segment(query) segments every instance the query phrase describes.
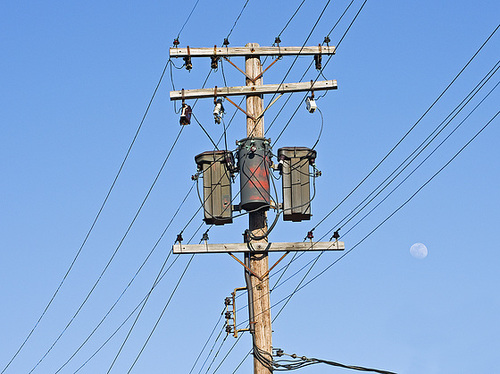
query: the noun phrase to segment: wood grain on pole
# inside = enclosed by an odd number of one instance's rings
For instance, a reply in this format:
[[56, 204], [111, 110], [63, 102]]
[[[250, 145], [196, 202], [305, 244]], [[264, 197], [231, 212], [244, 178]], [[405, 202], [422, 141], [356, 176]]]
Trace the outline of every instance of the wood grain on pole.
[[[255, 320], [250, 322], [255, 322], [254, 337], [255, 345], [272, 356], [272, 335], [270, 305], [269, 281], [267, 276], [262, 282], [256, 277], [252, 275], [253, 303]], [[259, 117], [263, 111], [263, 98], [259, 95], [249, 95], [246, 99], [246, 108], [247, 112], [250, 116], [247, 117], [247, 137], [264, 137], [264, 128], [263, 117]], [[249, 231], [255, 236], [259, 236], [267, 233], [267, 213], [263, 210], [249, 213]], [[267, 273], [269, 267], [268, 262], [268, 252], [264, 252], [250, 255], [250, 269], [260, 277]], [[256, 77], [262, 72], [262, 68], [259, 56], [247, 56], [245, 60], [245, 71], [248, 77]], [[258, 361], [254, 354], [254, 374], [270, 374], [272, 372]], [[257, 86], [262, 85], [262, 77], [254, 82], [246, 78], [246, 86]], [[268, 237], [260, 240], [254, 240], [248, 239], [253, 243], [268, 243]], [[255, 43], [249, 43], [245, 47], [256, 48], [260, 46]], [[255, 122], [251, 117], [260, 119]]]

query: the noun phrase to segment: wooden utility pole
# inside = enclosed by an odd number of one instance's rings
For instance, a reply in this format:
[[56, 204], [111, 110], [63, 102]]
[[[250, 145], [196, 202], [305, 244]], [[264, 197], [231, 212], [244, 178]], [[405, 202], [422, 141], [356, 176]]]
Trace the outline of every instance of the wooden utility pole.
[[[249, 308], [253, 306], [253, 311], [254, 321], [250, 321], [253, 325], [253, 335], [254, 351], [258, 349], [264, 352], [264, 355], [272, 358], [272, 334], [270, 304], [269, 277], [267, 276], [269, 267], [268, 262], [268, 251], [244, 254], [250, 257], [250, 269], [256, 275], [251, 275], [251, 284], [246, 286], [252, 288], [252, 293], [253, 301]], [[247, 137], [253, 137], [264, 138], [264, 123], [262, 115], [263, 109], [263, 98], [259, 95], [248, 95], [246, 99], [247, 123]], [[249, 231], [252, 236], [247, 238], [251, 244], [263, 243], [267, 244], [268, 240], [267, 233], [267, 213], [264, 209], [249, 213]], [[262, 70], [260, 56], [247, 56], [245, 60], [245, 71], [247, 76], [246, 83], [247, 86], [258, 86], [262, 85], [262, 77], [253, 81], [248, 78], [249, 77], [254, 79], [261, 74]], [[254, 353], [254, 374], [268, 374], [273, 372], [261, 363]], [[256, 48], [260, 46], [255, 43], [249, 43], [245, 47]], [[260, 237], [265, 235], [265, 237], [259, 240], [252, 239], [252, 237]]]
[[[344, 243], [339, 241], [331, 242], [313, 242], [311, 234], [310, 242], [268, 243], [267, 212], [268, 207], [254, 210], [243, 208], [249, 211], [249, 226], [244, 243], [204, 244], [192, 245], [179, 242], [173, 245], [173, 253], [229, 253], [240, 263], [245, 266], [245, 276], [249, 298], [249, 329], [252, 334], [254, 359], [254, 374], [270, 374], [273, 370], [271, 312], [269, 282], [269, 271], [268, 252], [274, 252], [344, 250]], [[187, 65], [191, 67], [191, 57], [210, 57], [215, 67], [219, 58], [245, 57], [245, 72], [228, 60], [233, 66], [246, 75], [246, 86], [170, 91], [170, 100], [180, 100], [223, 97], [232, 103], [227, 96], [246, 95], [246, 112], [239, 107], [237, 108], [246, 113], [247, 138], [264, 139], [264, 112], [262, 95], [269, 94], [330, 90], [338, 88], [336, 80], [263, 85], [261, 56], [311, 55], [315, 56], [316, 66], [321, 65], [321, 55], [331, 55], [335, 53], [335, 46], [295, 47], [261, 47], [255, 43], [249, 43], [245, 47], [183, 48], [170, 48], [170, 57], [183, 57]], [[245, 260], [244, 264], [231, 253], [243, 253]], [[247, 176], [249, 183], [254, 184], [258, 178], [253, 175]], [[229, 329], [236, 338], [238, 330], [234, 321], [234, 327]], [[266, 164], [262, 168], [266, 174], [270, 165]], [[233, 310], [228, 313], [235, 313], [233, 292]], [[264, 72], [279, 59], [278, 57]], [[285, 257], [285, 253], [278, 262]]]

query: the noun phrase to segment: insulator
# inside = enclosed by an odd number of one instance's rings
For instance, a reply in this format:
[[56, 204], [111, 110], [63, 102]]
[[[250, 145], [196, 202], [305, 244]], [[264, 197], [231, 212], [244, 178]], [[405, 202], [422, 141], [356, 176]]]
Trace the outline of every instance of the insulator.
[[310, 113], [314, 113], [317, 108], [317, 105], [313, 97], [311, 96], [310, 96], [306, 98], [306, 108]]
[[321, 70], [322, 66], [322, 55], [319, 54], [314, 56], [315, 66], [315, 67], [317, 70]]
[[227, 311], [225, 314], [225, 318], [228, 319], [232, 319], [232, 313], [231, 311]]
[[185, 66], [186, 70], [190, 71], [191, 70], [193, 66], [192, 65], [191, 57], [189, 56], [187, 56], [183, 58], [184, 62], [185, 62]]
[[215, 103], [215, 106], [213, 111], [214, 119], [216, 124], [220, 124], [222, 119], [222, 115], [224, 114], [224, 108], [222, 103], [222, 99], [217, 99]]
[[230, 44], [228, 38], [224, 38], [223, 44], [224, 46], [228, 46]]
[[340, 238], [339, 230], [338, 230], [334, 232], [333, 237], [335, 240], [339, 240], [337, 239]]
[[190, 106], [184, 103], [182, 106], [181, 110], [180, 121], [179, 121], [181, 125], [189, 125], [191, 122], [191, 118], [192, 110]]
[[332, 40], [328, 37], [330, 36], [326, 36], [324, 39], [324, 43], [328, 45], [328, 43]]
[[224, 302], [226, 306], [231, 305], [232, 303], [232, 298], [228, 297], [226, 297]]

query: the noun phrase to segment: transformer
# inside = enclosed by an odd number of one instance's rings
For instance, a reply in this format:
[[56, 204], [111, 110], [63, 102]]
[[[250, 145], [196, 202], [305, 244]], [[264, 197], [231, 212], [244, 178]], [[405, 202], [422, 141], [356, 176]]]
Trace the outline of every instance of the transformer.
[[232, 205], [231, 180], [234, 169], [234, 158], [231, 152], [223, 150], [221, 151], [210, 151], [204, 152], [196, 156], [195, 159], [198, 169], [203, 175], [203, 197], [204, 221], [208, 224], [220, 225], [232, 223]]
[[314, 163], [316, 156], [316, 151], [305, 147], [283, 147], [278, 150], [278, 157], [282, 175], [283, 211], [283, 220], [298, 222], [304, 220], [310, 220], [311, 215], [310, 178], [309, 166]]
[[240, 189], [241, 197], [240, 208], [247, 211], [264, 210], [268, 210], [270, 206], [270, 175], [269, 168], [271, 164], [271, 149], [269, 140], [264, 138], [247, 138], [238, 142], [238, 165], [240, 176]]

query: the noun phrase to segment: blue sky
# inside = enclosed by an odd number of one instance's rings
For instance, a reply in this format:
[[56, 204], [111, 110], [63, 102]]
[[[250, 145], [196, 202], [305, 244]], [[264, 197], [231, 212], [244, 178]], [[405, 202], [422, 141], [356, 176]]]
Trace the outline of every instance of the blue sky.
[[[179, 35], [181, 46], [208, 47], [221, 44], [232, 28], [231, 47], [253, 42], [270, 46], [302, 1], [272, 2], [250, 0], [235, 26], [245, 1], [200, 2], [182, 30], [195, 1], [182, 2], [111, 2], [5, 1], [0, 5], [1, 37], [0, 77], [2, 129], [1, 163], [0, 288], [3, 306], [0, 310], [0, 370], [4, 369], [33, 328], [76, 255], [124, 159], [168, 58], [173, 39]], [[415, 197], [340, 261], [294, 295], [273, 324], [273, 345], [290, 353], [404, 373], [494, 373], [500, 344], [499, 252], [497, 236], [499, 217], [499, 117]], [[374, 167], [427, 110], [498, 25], [498, 1], [368, 1], [323, 73], [326, 79], [337, 79], [339, 88], [318, 100], [325, 126], [317, 147], [317, 164], [323, 175], [317, 179], [312, 221], [298, 223], [280, 221], [269, 240], [276, 242], [301, 241]], [[162, 233], [193, 184], [191, 176], [196, 170], [193, 156], [214, 147], [196, 122], [185, 128], [160, 174], [162, 165], [179, 132], [178, 117], [168, 95], [173, 83], [168, 68], [137, 138], [95, 227], [49, 309], [4, 373], [55, 373], [74, 353], [121, 294]], [[133, 371], [189, 373], [199, 353], [203, 352], [192, 373], [213, 373], [235, 342], [233, 337], [215, 339], [224, 326], [218, 322], [225, 296], [244, 284], [243, 268], [227, 255], [195, 255]], [[340, 230], [348, 250], [357, 244], [430, 179], [498, 112], [499, 93], [496, 89], [425, 163], [361, 223], [353, 226], [443, 140], [499, 82], [496, 73], [416, 161], [364, 211]], [[499, 61], [500, 37], [498, 30], [456, 81], [382, 165], [314, 232], [317, 239], [329, 231], [385, 179], [452, 111]], [[200, 204], [193, 188], [154, 253], [100, 327], [60, 372], [73, 373], [105, 342], [149, 291], [179, 232], [196, 244], [205, 230], [200, 213], [186, 226]], [[110, 372], [126, 373], [139, 353], [189, 261], [190, 255], [169, 256], [169, 271], [155, 289]], [[280, 116], [276, 116], [286, 97], [281, 98], [266, 114], [265, 123], [275, 151], [282, 146], [312, 146], [320, 133], [321, 115], [306, 112], [302, 94], [294, 94]], [[302, 46], [327, 1], [307, 1], [281, 35], [282, 46]], [[305, 254], [292, 263], [271, 296], [272, 305], [292, 293], [318, 254]], [[107, 373], [136, 315], [78, 372]], [[171, 70], [176, 89], [201, 87], [211, 68], [209, 59], [194, 59], [192, 71]], [[350, 1], [331, 1], [306, 44], [317, 45], [326, 36]], [[239, 242], [248, 220], [243, 216], [230, 225], [210, 229], [210, 243]], [[252, 346], [249, 336], [244, 334], [216, 372], [232, 373]], [[202, 100], [195, 104], [194, 113], [214, 140], [222, 135], [222, 127], [212, 122], [212, 100]], [[244, 85], [244, 77], [228, 64], [210, 75], [205, 86]], [[264, 77], [264, 83], [280, 83], [294, 60], [288, 56], [274, 65]], [[227, 132], [228, 148], [245, 136], [245, 116], [237, 112]], [[330, 37], [336, 46], [363, 2], [356, 0]], [[309, 273], [305, 283], [340, 258], [340, 253], [324, 253]], [[286, 82], [298, 82], [312, 59], [303, 56], [292, 66]], [[409, 254], [411, 244], [424, 242], [430, 254], [420, 261]], [[115, 257], [78, 315], [71, 320], [116, 249]], [[322, 364], [300, 369], [305, 373], [349, 372]], [[251, 372], [251, 359], [247, 359], [237, 372]], [[226, 103], [226, 124], [235, 110]], [[280, 137], [280, 133], [299, 104], [300, 108]], [[236, 317], [243, 322], [248, 318], [244, 307]], [[311, 69], [303, 80], [316, 79], [317, 73]], [[201, 351], [213, 328], [214, 333], [205, 351]], [[282, 273], [272, 273], [272, 285]], [[283, 302], [270, 311], [277, 315]], [[246, 306], [242, 296], [237, 307]]]

